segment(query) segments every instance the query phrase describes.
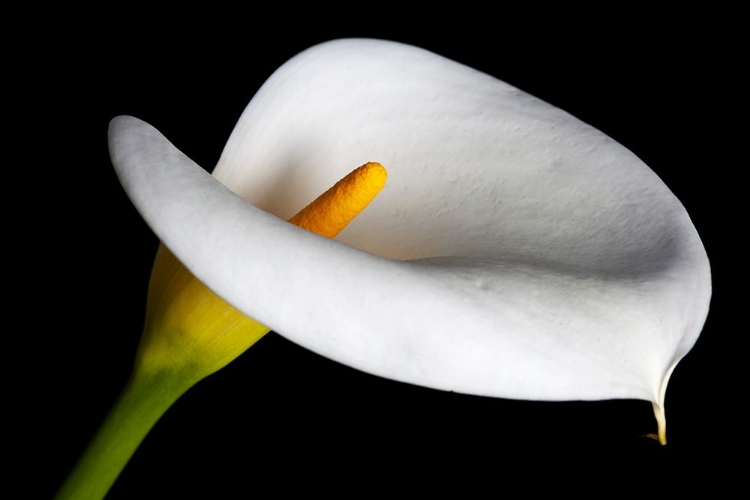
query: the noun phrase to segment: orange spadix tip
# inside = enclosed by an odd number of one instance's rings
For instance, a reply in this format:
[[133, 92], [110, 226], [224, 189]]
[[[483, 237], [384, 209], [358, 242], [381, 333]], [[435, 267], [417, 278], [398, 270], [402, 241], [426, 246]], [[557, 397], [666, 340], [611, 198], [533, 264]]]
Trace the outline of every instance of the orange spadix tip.
[[368, 162], [351, 172], [288, 221], [293, 224], [326, 237], [333, 238], [351, 222], [359, 213], [363, 211], [384, 187], [387, 179], [387, 170], [377, 162]]

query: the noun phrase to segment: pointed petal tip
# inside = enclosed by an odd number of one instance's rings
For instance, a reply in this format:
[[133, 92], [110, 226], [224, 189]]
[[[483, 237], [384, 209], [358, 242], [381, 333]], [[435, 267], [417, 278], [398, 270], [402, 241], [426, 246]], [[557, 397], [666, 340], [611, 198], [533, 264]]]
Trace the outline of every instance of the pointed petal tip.
[[655, 403], [652, 403], [654, 414], [657, 422], [658, 428], [658, 435], [654, 435], [650, 434], [649, 436], [657, 440], [663, 445], [667, 445], [666, 432], [666, 418], [663, 404], [660, 405]]
[[662, 378], [658, 393], [658, 402], [651, 401], [658, 428], [657, 434], [649, 434], [649, 436], [658, 441], [663, 445], [667, 445], [666, 432], [666, 426], [665, 403], [666, 393], [669, 381], [673, 372], [679, 361], [679, 359], [673, 362]]

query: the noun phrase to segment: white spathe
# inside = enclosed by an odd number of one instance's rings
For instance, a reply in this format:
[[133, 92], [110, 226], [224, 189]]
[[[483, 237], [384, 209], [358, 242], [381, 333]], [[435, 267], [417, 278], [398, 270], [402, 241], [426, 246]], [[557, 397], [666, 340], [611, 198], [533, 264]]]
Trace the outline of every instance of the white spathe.
[[[663, 406], [664, 390], [671, 370], [695, 343], [706, 317], [711, 293], [709, 264], [700, 239], [680, 202], [646, 165], [621, 145], [565, 112], [496, 79], [422, 49], [378, 40], [340, 40], [313, 47], [283, 65], [254, 97], [234, 131], [212, 177], [177, 150], [156, 129], [132, 117], [117, 117], [110, 126], [110, 151], [122, 184], [155, 233], [199, 279], [237, 308], [286, 337], [324, 356], [383, 377], [456, 392], [522, 399], [550, 400], [638, 398]], [[388, 185], [374, 202], [334, 241], [311, 234], [284, 221], [351, 170], [368, 161], [380, 161], [389, 171]]]

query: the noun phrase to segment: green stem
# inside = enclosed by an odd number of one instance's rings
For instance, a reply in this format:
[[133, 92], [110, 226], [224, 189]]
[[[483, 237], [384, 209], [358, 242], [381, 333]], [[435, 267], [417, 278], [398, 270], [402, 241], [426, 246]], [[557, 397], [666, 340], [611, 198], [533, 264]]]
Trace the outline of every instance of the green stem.
[[92, 441], [58, 493], [54, 500], [101, 500], [107, 493], [137, 448], [153, 426], [167, 410], [193, 384], [185, 384], [179, 377], [167, 372], [142, 374], [137, 368]]

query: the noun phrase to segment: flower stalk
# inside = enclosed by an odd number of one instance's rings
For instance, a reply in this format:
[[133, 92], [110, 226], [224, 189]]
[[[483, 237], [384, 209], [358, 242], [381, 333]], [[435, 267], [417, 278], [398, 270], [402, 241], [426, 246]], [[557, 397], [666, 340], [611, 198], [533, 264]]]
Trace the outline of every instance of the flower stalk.
[[176, 372], [148, 372], [136, 368], [130, 379], [93, 439], [55, 498], [59, 500], [94, 500], [103, 499], [146, 435], [171, 405], [193, 385], [188, 383]]

